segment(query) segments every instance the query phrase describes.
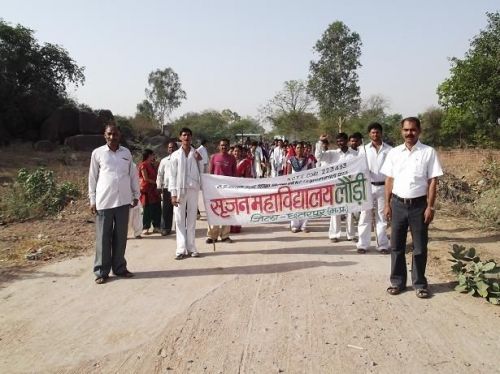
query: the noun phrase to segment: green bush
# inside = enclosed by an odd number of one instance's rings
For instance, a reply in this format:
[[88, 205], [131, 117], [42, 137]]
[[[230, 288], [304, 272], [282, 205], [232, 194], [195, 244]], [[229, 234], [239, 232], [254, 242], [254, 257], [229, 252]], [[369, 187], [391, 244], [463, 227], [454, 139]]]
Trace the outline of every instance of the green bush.
[[23, 168], [19, 170], [15, 182], [8, 190], [2, 202], [2, 218], [8, 220], [15, 220], [39, 217], [56, 213], [60, 211], [68, 202], [77, 198], [80, 194], [78, 188], [72, 182], [65, 182], [57, 184], [54, 177], [53, 171], [40, 168], [33, 171], [29, 171]]
[[468, 294], [474, 296], [481, 296], [491, 303], [496, 305], [500, 305], [500, 268], [493, 259], [483, 262], [476, 254], [475, 248], [466, 249], [465, 247], [454, 244], [450, 253], [452, 257], [449, 261], [453, 262], [452, 269], [453, 273], [457, 276], [458, 284], [455, 288], [456, 291]]

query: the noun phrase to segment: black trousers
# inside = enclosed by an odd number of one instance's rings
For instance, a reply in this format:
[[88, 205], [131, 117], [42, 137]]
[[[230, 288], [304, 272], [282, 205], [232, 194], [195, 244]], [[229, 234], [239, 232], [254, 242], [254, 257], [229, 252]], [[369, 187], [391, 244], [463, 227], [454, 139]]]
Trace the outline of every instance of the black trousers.
[[409, 203], [405, 203], [394, 197], [391, 199], [392, 217], [391, 240], [392, 253], [391, 254], [391, 271], [390, 280], [392, 285], [402, 289], [406, 288], [407, 276], [407, 271], [405, 255], [407, 232], [409, 226], [412, 235], [414, 248], [413, 251], [412, 282], [415, 289], [427, 288], [427, 280], [425, 276], [426, 264], [427, 263], [428, 225], [424, 223], [424, 213], [427, 205], [426, 196]]
[[163, 201], [162, 206], [161, 229], [166, 231], [168, 235], [171, 233], [173, 220], [173, 206], [171, 202], [171, 193], [166, 189], [162, 189], [162, 197]]

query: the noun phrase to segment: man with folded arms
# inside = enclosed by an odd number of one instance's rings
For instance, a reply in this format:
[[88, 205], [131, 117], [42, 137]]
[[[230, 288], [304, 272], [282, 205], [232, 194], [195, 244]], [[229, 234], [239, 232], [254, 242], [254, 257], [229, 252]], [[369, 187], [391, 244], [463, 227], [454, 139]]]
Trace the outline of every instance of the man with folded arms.
[[401, 120], [401, 133], [405, 143], [396, 147], [389, 152], [381, 170], [386, 175], [385, 188], [385, 206], [384, 213], [387, 219], [392, 219], [391, 242], [392, 251], [391, 256], [391, 273], [390, 277], [391, 285], [387, 290], [390, 295], [397, 295], [406, 289], [407, 273], [405, 254], [407, 233], [409, 226], [413, 240], [413, 251], [412, 282], [418, 298], [429, 298], [428, 284], [425, 275], [427, 258], [428, 228], [434, 217], [435, 204], [437, 187], [437, 177], [443, 175], [442, 169], [435, 150], [431, 147], [423, 144], [419, 140], [421, 129], [420, 120], [415, 117], [409, 117]]
[[[360, 157], [366, 157], [371, 179], [371, 191], [374, 207], [376, 248], [381, 254], [389, 254], [389, 241], [386, 233], [387, 221], [384, 216], [385, 198], [384, 190], [385, 180], [385, 175], [379, 172], [388, 154], [392, 147], [382, 141], [382, 127], [379, 123], [373, 122], [368, 127], [368, 132], [371, 142], [358, 148]], [[358, 253], [364, 254], [370, 245], [373, 209], [361, 211], [358, 223], [358, 241], [356, 245]]]

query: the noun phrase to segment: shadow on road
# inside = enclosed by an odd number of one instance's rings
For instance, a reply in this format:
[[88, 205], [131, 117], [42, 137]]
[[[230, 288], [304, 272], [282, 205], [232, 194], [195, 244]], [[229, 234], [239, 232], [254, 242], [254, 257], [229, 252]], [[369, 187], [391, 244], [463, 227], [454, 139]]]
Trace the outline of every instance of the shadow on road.
[[166, 278], [200, 276], [233, 274], [237, 275], [248, 274], [265, 274], [280, 273], [325, 266], [331, 267], [350, 266], [357, 264], [357, 262], [349, 261], [339, 261], [335, 262], [319, 261], [301, 261], [299, 262], [291, 262], [256, 265], [249, 265], [225, 267], [205, 268], [180, 269], [174, 270], [165, 270], [142, 272], [135, 272], [135, 277], [131, 279]]

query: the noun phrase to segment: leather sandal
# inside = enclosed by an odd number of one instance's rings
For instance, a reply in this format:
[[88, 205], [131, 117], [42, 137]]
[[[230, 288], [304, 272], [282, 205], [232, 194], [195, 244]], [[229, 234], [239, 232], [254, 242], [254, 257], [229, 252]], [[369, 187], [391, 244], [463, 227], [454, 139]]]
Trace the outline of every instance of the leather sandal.
[[398, 287], [394, 286], [389, 286], [386, 291], [391, 295], [397, 295], [401, 293], [402, 291], [403, 290]]
[[422, 288], [420, 289], [416, 289], [416, 294], [417, 298], [420, 298], [424, 299], [429, 297], [429, 293], [428, 289]]
[[357, 251], [358, 254], [365, 254], [367, 252], [366, 249], [362, 248], [358, 248]]
[[98, 277], [95, 279], [95, 283], [98, 284], [104, 284], [106, 282], [107, 278], [108, 277]]

